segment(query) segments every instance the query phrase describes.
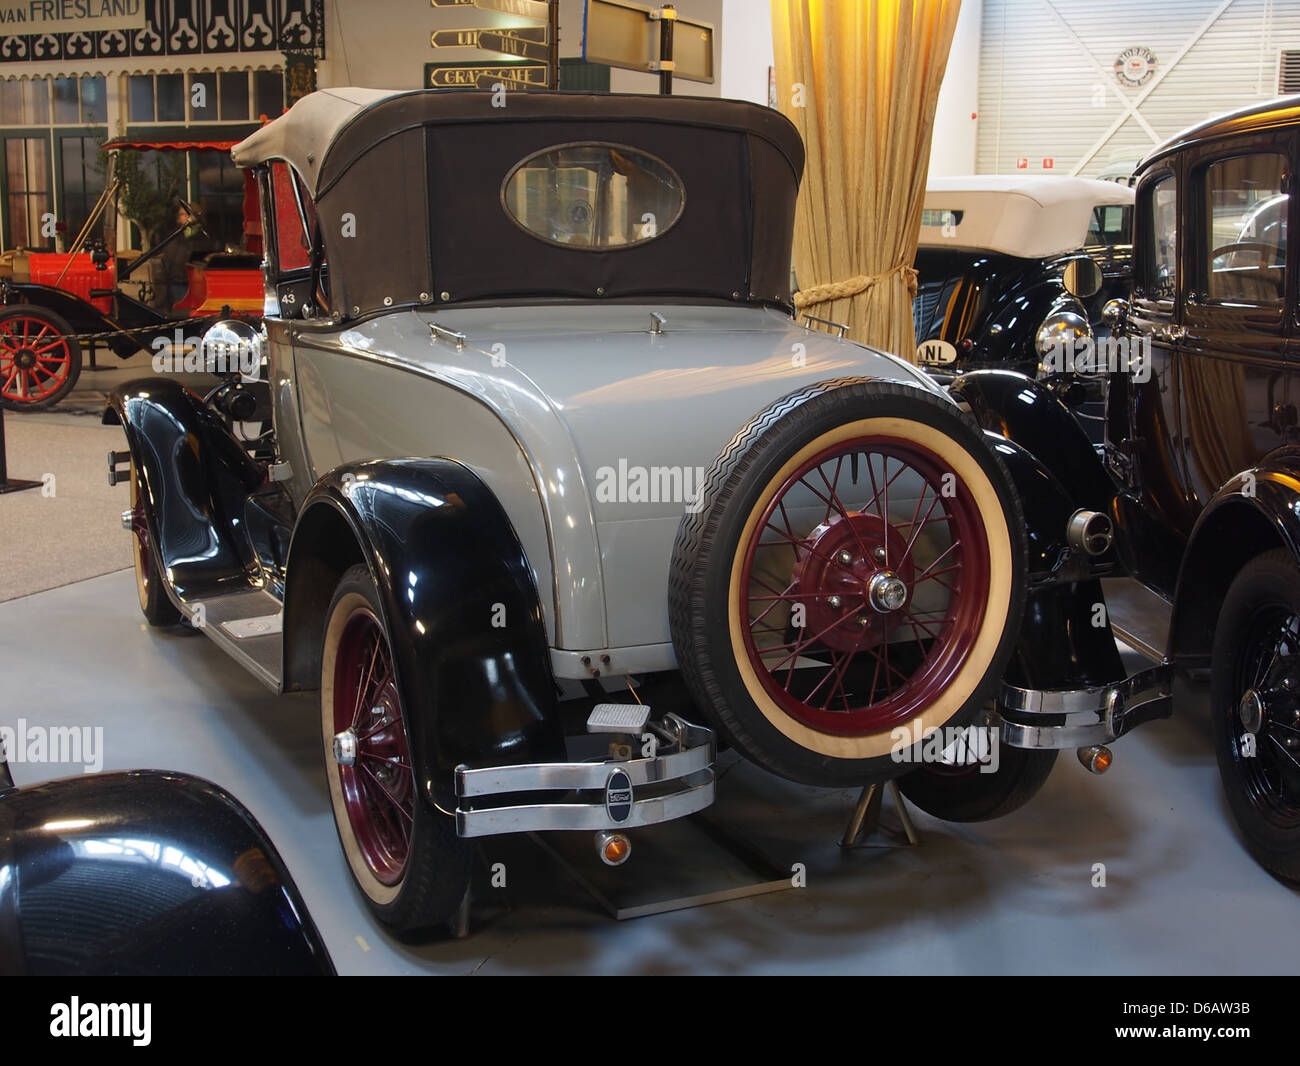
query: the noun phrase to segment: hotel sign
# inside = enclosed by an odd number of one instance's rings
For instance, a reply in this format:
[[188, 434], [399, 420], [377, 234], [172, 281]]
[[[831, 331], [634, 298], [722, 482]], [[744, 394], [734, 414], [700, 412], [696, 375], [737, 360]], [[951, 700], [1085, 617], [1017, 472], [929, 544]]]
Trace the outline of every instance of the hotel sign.
[[146, 27], [145, 0], [0, 0], [0, 34], [28, 34], [125, 30], [141, 30]]

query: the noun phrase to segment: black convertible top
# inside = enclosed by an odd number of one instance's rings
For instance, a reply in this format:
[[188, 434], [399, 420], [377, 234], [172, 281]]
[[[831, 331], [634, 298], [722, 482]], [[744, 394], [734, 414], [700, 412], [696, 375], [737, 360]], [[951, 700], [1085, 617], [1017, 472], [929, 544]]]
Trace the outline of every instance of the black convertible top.
[[[744, 102], [708, 98], [441, 90], [392, 93], [362, 90], [332, 90], [307, 96], [286, 114], [234, 147], [234, 159], [245, 167], [283, 158], [299, 172], [320, 213], [334, 304], [351, 314], [397, 305], [548, 298], [609, 299], [681, 297], [790, 305], [789, 275], [795, 201], [804, 161], [803, 145], [793, 125], [775, 110]], [[594, 250], [557, 245], [528, 232], [511, 218], [505, 207], [504, 183], [519, 163], [552, 147], [596, 142], [628, 148], [663, 162], [681, 179], [685, 203], [675, 224], [645, 243]]]

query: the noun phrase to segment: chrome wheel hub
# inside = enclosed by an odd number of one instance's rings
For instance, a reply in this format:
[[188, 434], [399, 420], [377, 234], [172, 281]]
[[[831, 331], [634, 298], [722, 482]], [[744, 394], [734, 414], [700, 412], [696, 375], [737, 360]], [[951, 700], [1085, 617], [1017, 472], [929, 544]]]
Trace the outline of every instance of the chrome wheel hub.
[[1258, 734], [1263, 726], [1265, 709], [1263, 699], [1256, 689], [1250, 688], [1242, 697], [1239, 703], [1238, 710], [1239, 720], [1247, 733]]
[[337, 765], [349, 767], [355, 765], [357, 757], [357, 736], [350, 728], [335, 735], [332, 739], [332, 752]]
[[867, 587], [869, 601], [873, 609], [882, 614], [887, 614], [897, 610], [906, 604], [908, 597], [908, 588], [906, 582], [893, 571], [883, 570], [872, 576]]

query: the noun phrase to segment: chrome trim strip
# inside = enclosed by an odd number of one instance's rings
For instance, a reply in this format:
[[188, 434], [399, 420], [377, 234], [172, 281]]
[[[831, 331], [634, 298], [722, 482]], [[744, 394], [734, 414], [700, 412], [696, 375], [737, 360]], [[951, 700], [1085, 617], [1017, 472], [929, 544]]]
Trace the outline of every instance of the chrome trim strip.
[[581, 831], [622, 830], [656, 824], [694, 814], [712, 804], [715, 792], [714, 772], [710, 769], [701, 772], [702, 780], [680, 791], [663, 796], [633, 801], [630, 817], [619, 823], [610, 819], [603, 802], [587, 804], [544, 804], [473, 810], [458, 809], [456, 813], [457, 836], [469, 838], [509, 833], [571, 830]]
[[615, 761], [564, 763], [542, 763], [472, 769], [459, 766], [455, 772], [456, 796], [467, 798], [526, 791], [549, 790], [603, 789], [612, 769], [622, 769], [634, 787], [671, 781], [709, 768], [715, 759], [710, 733], [708, 738], [683, 751], [672, 754], [623, 762]]

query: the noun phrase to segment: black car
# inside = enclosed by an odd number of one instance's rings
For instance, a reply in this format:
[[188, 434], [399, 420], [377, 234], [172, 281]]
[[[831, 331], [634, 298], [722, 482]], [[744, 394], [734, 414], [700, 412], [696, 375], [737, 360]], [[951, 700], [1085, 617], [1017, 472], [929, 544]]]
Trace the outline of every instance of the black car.
[[[1084, 722], [1075, 733], [1120, 735], [1140, 720], [1169, 712], [1172, 686], [1208, 682], [1216, 752], [1228, 803], [1251, 853], [1283, 880], [1300, 881], [1300, 619], [1300, 450], [1297, 273], [1288, 254], [1287, 231], [1298, 206], [1289, 189], [1300, 164], [1300, 95], [1248, 108], [1187, 130], [1152, 152], [1137, 169], [1133, 299], [1107, 308], [1125, 369], [1109, 375], [1104, 458], [1092, 459], [1070, 437], [1063, 406], [1043, 387], [1018, 375], [975, 373], [958, 378], [953, 387], [988, 428], [995, 427], [1033, 452], [1082, 505], [1107, 512], [1114, 522], [1113, 557], [1101, 556], [1171, 605], [1167, 636], [1157, 633], [1148, 644], [1164, 662], [1144, 675], [1122, 680], [1096, 671], [1090, 691], [1065, 692], [1031, 706], [1004, 687], [1005, 730], [1032, 730], [1061, 740], [1065, 721]], [[1071, 639], [1064, 621], [1042, 618], [1057, 639]], [[1139, 705], [1142, 691], [1157, 698]]]
[[[1106, 302], [1127, 292], [1131, 261], [1132, 190], [1120, 184], [1079, 178], [1035, 176], [973, 176], [932, 179], [927, 189], [916, 261], [919, 288], [913, 306], [918, 362], [943, 380], [970, 369], [1003, 368], [1065, 384], [1074, 372], [1085, 378], [1094, 377], [1095, 365], [1080, 358], [1077, 365], [1063, 366], [1053, 357], [1060, 345], [1091, 340], [1105, 329], [1100, 314]], [[1072, 402], [1101, 401], [1100, 381], [1091, 390], [1073, 392]]]

